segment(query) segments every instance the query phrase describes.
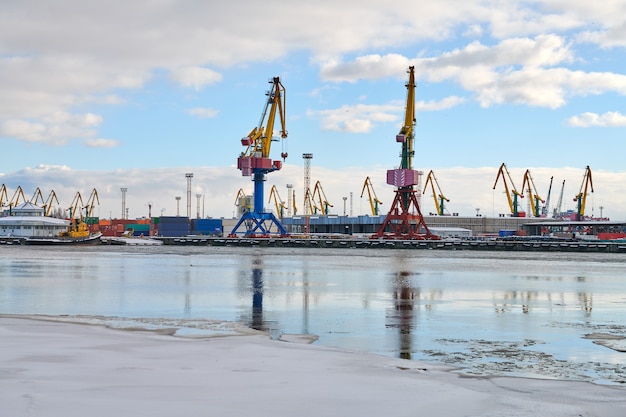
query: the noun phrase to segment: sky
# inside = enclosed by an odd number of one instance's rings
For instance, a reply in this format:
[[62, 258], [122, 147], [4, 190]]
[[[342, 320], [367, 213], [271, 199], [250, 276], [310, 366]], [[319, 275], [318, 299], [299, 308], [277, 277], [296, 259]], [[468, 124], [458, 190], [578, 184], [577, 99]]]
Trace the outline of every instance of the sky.
[[[510, 213], [502, 181], [494, 184], [501, 164], [505, 163], [519, 192], [525, 171], [530, 171], [539, 195], [546, 200], [552, 177], [550, 204], [555, 205], [563, 189], [562, 211], [576, 209], [573, 197], [581, 191], [586, 167], [591, 167], [594, 193], [588, 196], [585, 215], [626, 220], [626, 170], [622, 163], [626, 150], [626, 75], [624, 70], [626, 39], [626, 0], [608, 0], [601, 3], [577, 0], [431, 2], [359, 0], [303, 2], [241, 0], [225, 4], [203, 1], [6, 1], [0, 5], [0, 150], [0, 184], [6, 185], [9, 200], [20, 186], [29, 200], [39, 186], [45, 199], [53, 189], [64, 207], [69, 207], [77, 192], [86, 199], [95, 188], [99, 195], [98, 217], [123, 217], [122, 188], [129, 217], [186, 214], [188, 205], [193, 216], [233, 217], [238, 190], [251, 194], [254, 184], [236, 168], [237, 157], [244, 149], [239, 140], [259, 125], [271, 77], [279, 76], [286, 90], [286, 142], [273, 142], [270, 157], [279, 160], [281, 152], [289, 152], [282, 170], [268, 174], [265, 193], [275, 184], [282, 200], [287, 201], [287, 184], [292, 184], [301, 214], [304, 194], [304, 153], [311, 153], [311, 186], [319, 181], [335, 214], [371, 214], [369, 200], [361, 195], [365, 179], [369, 176], [385, 213], [394, 198], [394, 188], [386, 183], [386, 171], [400, 167], [400, 146], [395, 140], [405, 117], [407, 68], [414, 65], [417, 85], [414, 170], [434, 171], [450, 212], [465, 216]], [[424, 214], [436, 211], [430, 189], [425, 191], [421, 204]], [[193, 173], [191, 199], [187, 200], [187, 173]], [[525, 198], [519, 210], [528, 211]]]

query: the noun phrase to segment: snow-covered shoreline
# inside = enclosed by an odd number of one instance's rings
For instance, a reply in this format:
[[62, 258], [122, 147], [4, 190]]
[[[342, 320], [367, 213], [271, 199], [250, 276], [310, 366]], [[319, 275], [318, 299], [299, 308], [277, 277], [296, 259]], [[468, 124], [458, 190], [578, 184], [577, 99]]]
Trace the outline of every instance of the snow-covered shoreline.
[[272, 340], [265, 334], [251, 331], [197, 338], [179, 338], [157, 332], [116, 330], [100, 326], [13, 317], [0, 317], [0, 401], [3, 415], [14, 417], [27, 416], [173, 416], [244, 415], [265, 416], [415, 416], [419, 415], [460, 416], [626, 416], [626, 389], [618, 386], [603, 386], [582, 382], [499, 377], [485, 378], [462, 377], [445, 367], [369, 354], [349, 352], [307, 344]]

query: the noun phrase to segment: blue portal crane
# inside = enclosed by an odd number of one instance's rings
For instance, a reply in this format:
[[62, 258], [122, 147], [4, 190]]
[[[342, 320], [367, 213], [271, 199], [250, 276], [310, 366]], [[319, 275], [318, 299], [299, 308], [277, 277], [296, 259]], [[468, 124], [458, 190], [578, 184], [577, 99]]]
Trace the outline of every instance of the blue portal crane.
[[[267, 174], [281, 169], [282, 165], [281, 161], [270, 159], [270, 150], [272, 141], [282, 141], [284, 145], [287, 134], [285, 126], [285, 106], [286, 102], [285, 89], [278, 77], [273, 77], [270, 81], [272, 87], [270, 91], [266, 93], [267, 98], [259, 124], [245, 137], [241, 139], [242, 145], [246, 147], [237, 160], [237, 168], [241, 171], [243, 176], [252, 176], [254, 183], [254, 193], [252, 210], [245, 212], [232, 230], [230, 236], [234, 237], [242, 234], [246, 237], [268, 237], [272, 234], [287, 235], [287, 233], [274, 214], [264, 210], [264, 184]], [[275, 119], [278, 114], [281, 124], [280, 139], [274, 139], [273, 135]], [[281, 156], [284, 162], [288, 153], [283, 149]], [[240, 227], [245, 230], [239, 231]], [[267, 118], [265, 126], [263, 124]]]

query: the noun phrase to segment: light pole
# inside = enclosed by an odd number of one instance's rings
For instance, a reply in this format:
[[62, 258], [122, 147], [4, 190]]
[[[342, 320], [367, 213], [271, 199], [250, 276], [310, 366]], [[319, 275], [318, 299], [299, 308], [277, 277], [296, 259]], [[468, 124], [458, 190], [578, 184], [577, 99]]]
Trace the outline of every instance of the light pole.
[[343, 196], [345, 197], [341, 197], [343, 198], [343, 215], [346, 216], [346, 205], [347, 197]]
[[178, 197], [175, 197], [177, 204], [177, 212], [176, 216], [179, 217], [180, 215], [180, 211], [179, 209], [181, 197], [180, 196], [176, 196]]
[[126, 193], [128, 189], [124, 187], [122, 188], [120, 188], [120, 189], [122, 193], [122, 219], [125, 219], [126, 212]]

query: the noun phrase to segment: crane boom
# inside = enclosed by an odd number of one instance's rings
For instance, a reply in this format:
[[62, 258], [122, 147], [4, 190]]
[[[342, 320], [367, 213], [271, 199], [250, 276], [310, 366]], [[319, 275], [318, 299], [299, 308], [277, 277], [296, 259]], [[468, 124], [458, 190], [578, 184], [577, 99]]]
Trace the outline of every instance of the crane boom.
[[369, 176], [365, 179], [361, 195], [361, 199], [363, 196], [366, 189], [368, 194], [368, 199], [370, 203], [371, 213], [376, 216], [379, 214], [379, 205], [383, 203], [377, 197], [372, 184]]
[[550, 180], [549, 188], [545, 202], [545, 204], [542, 209], [542, 217], [546, 217], [549, 211], [549, 207], [550, 203], [552, 186], [553, 182], [553, 175]]
[[588, 193], [589, 187], [592, 194], [594, 192], [592, 180], [592, 176], [591, 171], [589, 166], [587, 166], [584, 174], [579, 193], [575, 196], [574, 201], [578, 203], [577, 208], [577, 220], [582, 220], [585, 210], [586, 200]]
[[98, 194], [96, 189], [94, 188], [91, 193], [84, 208], [85, 210], [85, 217], [93, 217], [93, 208], [95, 207], [96, 203], [99, 205], [99, 199]]
[[[425, 193], [427, 188], [430, 183], [432, 192], [438, 216], [439, 215], [444, 215], [444, 201], [449, 202], [450, 200], [444, 196], [436, 178], [433, 170], [430, 170], [426, 180], [423, 192]], [[434, 190], [436, 185], [437, 190], [438, 191]]]
[[538, 194], [533, 180], [529, 170], [527, 169], [524, 175], [522, 187], [522, 191], [527, 190], [528, 192], [528, 196], [530, 200], [532, 213], [535, 218], [540, 216], [539, 202], [545, 202]]
[[[493, 188], [495, 190], [498, 181], [501, 177], [504, 184], [507, 199], [511, 213], [513, 217], [519, 217], [518, 206], [518, 197], [523, 197], [523, 195], [518, 192], [513, 182], [510, 174], [504, 162], [499, 169]], [[511, 186], [510, 190], [506, 178], [508, 178]]]

